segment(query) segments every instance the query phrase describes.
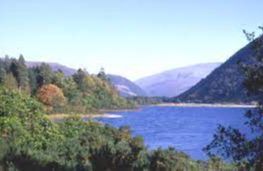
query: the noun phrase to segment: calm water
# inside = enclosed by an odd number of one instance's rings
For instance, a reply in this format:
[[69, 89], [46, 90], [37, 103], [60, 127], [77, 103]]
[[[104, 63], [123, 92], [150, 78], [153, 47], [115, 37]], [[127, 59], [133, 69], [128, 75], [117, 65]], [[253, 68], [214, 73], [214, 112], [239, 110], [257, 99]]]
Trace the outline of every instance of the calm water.
[[137, 111], [119, 112], [110, 112], [112, 113], [122, 115], [122, 118], [101, 118], [97, 120], [117, 127], [125, 125], [129, 125], [132, 131], [133, 135], [140, 135], [144, 137], [145, 142], [149, 148], [165, 147], [172, 146], [181, 151], [186, 153], [195, 159], [207, 159], [206, 155], [202, 152], [202, 148], [206, 146], [211, 140], [218, 124], [222, 124], [226, 126], [230, 125], [234, 127], [239, 128], [242, 130], [245, 128], [243, 124], [245, 120], [244, 115], [246, 109], [236, 108], [210, 108], [202, 107], [198, 108], [192, 107], [160, 107], [144, 107]]

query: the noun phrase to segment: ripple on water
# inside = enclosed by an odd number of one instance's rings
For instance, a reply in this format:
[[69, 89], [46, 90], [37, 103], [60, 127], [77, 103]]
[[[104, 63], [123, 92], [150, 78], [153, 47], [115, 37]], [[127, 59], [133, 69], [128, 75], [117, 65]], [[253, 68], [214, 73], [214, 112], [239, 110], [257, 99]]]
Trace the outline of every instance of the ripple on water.
[[151, 106], [149, 107], [144, 107], [139, 110], [123, 112], [114, 112], [111, 114], [121, 115], [123, 118], [97, 118], [99, 121], [110, 124], [117, 127], [125, 125], [129, 125], [132, 131], [133, 135], [139, 135], [143, 136], [146, 144], [151, 148], [165, 147], [172, 146], [179, 150], [184, 152], [196, 159], [206, 159], [206, 156], [202, 150], [211, 141], [218, 124], [222, 124], [226, 126], [230, 125], [243, 130], [246, 131], [243, 124], [245, 121], [244, 114], [247, 109], [241, 108], [220, 108], [198, 107], [200, 108], [192, 107], [165, 107]]

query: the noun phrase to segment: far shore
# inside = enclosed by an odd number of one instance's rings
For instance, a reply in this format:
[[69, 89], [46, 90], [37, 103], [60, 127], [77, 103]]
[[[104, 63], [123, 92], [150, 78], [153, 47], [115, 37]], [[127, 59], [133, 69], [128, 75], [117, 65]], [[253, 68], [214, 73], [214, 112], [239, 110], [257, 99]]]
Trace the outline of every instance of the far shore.
[[160, 103], [162, 104], [158, 104], [155, 106], [171, 107], [173, 106], [178, 107], [209, 107], [214, 108], [212, 107], [216, 108], [218, 107], [227, 108], [255, 108], [256, 106], [257, 105], [247, 104], [231, 104], [233, 103], [225, 104], [217, 103], [213, 104], [203, 103]]
[[[151, 106], [170, 107], [200, 107], [219, 108], [255, 108], [256, 106], [257, 105], [247, 104], [230, 104], [232, 103], [227, 104], [215, 103], [216, 104], [200, 103], [163, 103], [159, 104], [156, 104]], [[106, 113], [106, 111], [110, 112], [109, 110], [105, 110], [105, 113], [89, 114], [48, 114], [46, 115], [48, 119], [53, 120], [61, 120], [70, 117], [75, 116], [79, 117], [83, 119], [104, 118], [122, 118], [122, 115]], [[133, 110], [132, 109], [119, 109], [121, 110], [111, 110], [114, 111], [132, 111]], [[137, 109], [133, 109], [135, 110]]]
[[73, 117], [75, 116], [79, 117], [83, 119], [101, 118], [120, 118], [123, 116], [115, 114], [103, 113], [105, 114], [50, 114], [46, 115], [48, 119], [53, 120], [59, 120], [64, 119], [69, 117]]

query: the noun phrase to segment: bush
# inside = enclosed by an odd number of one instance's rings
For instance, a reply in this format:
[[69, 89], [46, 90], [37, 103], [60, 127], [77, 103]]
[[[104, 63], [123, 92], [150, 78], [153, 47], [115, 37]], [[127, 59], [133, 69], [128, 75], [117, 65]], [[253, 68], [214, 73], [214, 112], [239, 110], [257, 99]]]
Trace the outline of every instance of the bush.
[[42, 105], [35, 100], [31, 98], [30, 98], [22, 93], [19, 93], [15, 91], [10, 90], [2, 87], [0, 87], [0, 116], [14, 116], [25, 117], [29, 116], [38, 115], [43, 111]]

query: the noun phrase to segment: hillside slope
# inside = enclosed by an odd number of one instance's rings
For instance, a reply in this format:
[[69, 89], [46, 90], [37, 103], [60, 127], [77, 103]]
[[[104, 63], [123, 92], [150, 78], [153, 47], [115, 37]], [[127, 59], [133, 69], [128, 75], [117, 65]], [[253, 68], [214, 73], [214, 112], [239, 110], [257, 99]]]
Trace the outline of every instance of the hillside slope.
[[180, 101], [189, 102], [201, 102], [205, 103], [228, 102], [233, 102], [235, 103], [248, 102], [252, 101], [256, 99], [256, 97], [247, 97], [246, 90], [243, 84], [244, 76], [241, 68], [240, 63], [244, 63], [246, 64], [255, 62], [255, 58], [253, 56], [253, 52], [251, 48], [251, 43], [238, 51], [223, 64], [219, 68], [215, 69], [212, 73], [189, 90], [177, 97]]
[[146, 93], [141, 88], [131, 81], [126, 78], [125, 78], [121, 76], [109, 74], [106, 76], [108, 76], [111, 82], [117, 89], [120, 93], [120, 95], [125, 97], [134, 96], [146, 96]]
[[217, 67], [221, 64], [219, 63], [206, 63], [204, 64], [198, 64], [196, 65], [179, 68], [167, 71], [154, 75], [140, 79], [135, 82], [137, 84], [145, 90], [148, 96], [160, 96], [173, 97], [178, 95], [184, 92], [189, 89], [197, 83], [203, 78], [204, 78], [209, 74]]

